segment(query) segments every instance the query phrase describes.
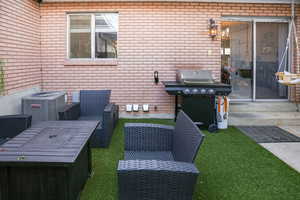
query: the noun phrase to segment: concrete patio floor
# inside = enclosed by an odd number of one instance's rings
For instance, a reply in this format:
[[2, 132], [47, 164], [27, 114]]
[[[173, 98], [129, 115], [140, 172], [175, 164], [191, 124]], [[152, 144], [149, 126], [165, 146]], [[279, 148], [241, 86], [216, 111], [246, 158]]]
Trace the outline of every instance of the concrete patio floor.
[[[300, 173], [300, 142], [290, 142], [286, 143], [261, 143], [259, 144], [268, 150], [280, 159], [286, 163]], [[278, 126], [281, 128], [299, 137], [300, 137], [300, 126]]]
[[[299, 137], [300, 137], [300, 111], [299, 113], [297, 107], [294, 103], [288, 102], [233, 102], [230, 104], [229, 123], [230, 125], [239, 126], [277, 126]], [[283, 161], [300, 173], [300, 142], [290, 142], [288, 143], [260, 143], [261, 147], [262, 146]]]
[[290, 102], [244, 102], [240, 103], [234, 102], [230, 104], [229, 112], [229, 124], [237, 126], [264, 126], [268, 125], [275, 126], [299, 126], [300, 118], [300, 112], [298, 112], [296, 105]]
[[[300, 137], [300, 126], [278, 126], [281, 128], [297, 136], [298, 137]], [[300, 120], [299, 123], [300, 125]]]
[[291, 142], [287, 143], [261, 143], [260, 145], [262, 146], [268, 150], [291, 167], [293, 168], [300, 173], [300, 143], [294, 143]]

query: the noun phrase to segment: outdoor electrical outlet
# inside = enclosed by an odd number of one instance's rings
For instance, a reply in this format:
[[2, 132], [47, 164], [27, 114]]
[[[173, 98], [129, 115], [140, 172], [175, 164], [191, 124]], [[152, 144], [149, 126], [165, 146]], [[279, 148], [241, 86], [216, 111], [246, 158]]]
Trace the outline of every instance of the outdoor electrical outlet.
[[132, 112], [132, 105], [131, 104], [127, 104], [126, 107], [126, 112]]
[[156, 104], [154, 107], [155, 112], [156, 111], [158, 110], [158, 106]]
[[149, 104], [144, 104], [143, 107], [143, 111], [145, 112], [149, 112]]
[[138, 112], [139, 110], [139, 105], [137, 104], [133, 104], [133, 110], [134, 112]]

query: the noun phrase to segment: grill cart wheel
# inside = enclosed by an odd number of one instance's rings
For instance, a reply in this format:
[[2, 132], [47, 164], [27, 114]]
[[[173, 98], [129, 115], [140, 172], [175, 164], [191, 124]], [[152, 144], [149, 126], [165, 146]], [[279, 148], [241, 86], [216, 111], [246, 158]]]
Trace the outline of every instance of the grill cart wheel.
[[208, 128], [208, 131], [212, 133], [215, 133], [218, 129], [217, 125], [215, 124], [210, 124]]

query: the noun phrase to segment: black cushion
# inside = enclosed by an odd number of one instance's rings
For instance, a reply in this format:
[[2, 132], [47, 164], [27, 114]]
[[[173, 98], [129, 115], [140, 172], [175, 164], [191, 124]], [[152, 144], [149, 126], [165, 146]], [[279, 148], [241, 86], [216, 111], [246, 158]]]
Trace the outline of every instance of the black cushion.
[[91, 121], [95, 120], [96, 121], [100, 121], [99, 126], [98, 124], [97, 129], [102, 129], [102, 126], [103, 122], [102, 124], [103, 117], [101, 116], [97, 116], [97, 115], [95, 116], [81, 116], [77, 119], [79, 120], [86, 121]]
[[125, 160], [157, 160], [170, 161], [174, 161], [174, 159], [171, 151], [125, 151], [124, 156], [125, 156]]
[[81, 90], [80, 93], [80, 115], [83, 116], [93, 116], [97, 115], [98, 116], [102, 116], [106, 105], [109, 103], [111, 92], [110, 90]]
[[31, 126], [31, 122], [32, 118], [30, 115], [10, 115], [8, 116], [0, 116], [0, 138], [12, 138], [14, 137]]
[[4, 138], [0, 138], [0, 145], [1, 145], [8, 141], [10, 139]]

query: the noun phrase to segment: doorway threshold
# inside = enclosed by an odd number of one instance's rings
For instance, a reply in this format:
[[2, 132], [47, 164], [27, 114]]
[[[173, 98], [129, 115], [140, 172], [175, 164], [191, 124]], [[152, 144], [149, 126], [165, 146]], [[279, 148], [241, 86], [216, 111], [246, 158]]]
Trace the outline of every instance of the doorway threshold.
[[288, 99], [262, 99], [258, 100], [246, 99], [230, 99], [230, 103], [233, 104], [238, 104], [253, 103], [266, 103], [270, 102], [268, 103], [277, 102], [292, 102]]
[[248, 101], [249, 102], [243, 101], [244, 102], [236, 101], [232, 102], [231, 100], [229, 110], [230, 113], [234, 113], [236, 112], [240, 113], [263, 112], [297, 112], [297, 105], [291, 102], [287, 101], [262, 101], [258, 102]]

